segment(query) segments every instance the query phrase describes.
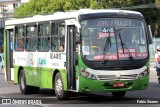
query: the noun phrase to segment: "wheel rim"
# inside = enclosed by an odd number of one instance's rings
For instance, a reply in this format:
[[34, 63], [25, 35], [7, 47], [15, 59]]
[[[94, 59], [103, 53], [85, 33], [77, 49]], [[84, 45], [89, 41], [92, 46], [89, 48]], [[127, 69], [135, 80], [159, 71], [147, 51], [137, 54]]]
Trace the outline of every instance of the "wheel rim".
[[23, 75], [20, 79], [21, 83], [20, 81], [21, 85], [20, 83], [22, 89], [26, 88], [25, 87], [24, 82], [24, 77]]
[[56, 85], [55, 89], [58, 95], [61, 95], [62, 91], [62, 82], [60, 78], [59, 77], [56, 81]]

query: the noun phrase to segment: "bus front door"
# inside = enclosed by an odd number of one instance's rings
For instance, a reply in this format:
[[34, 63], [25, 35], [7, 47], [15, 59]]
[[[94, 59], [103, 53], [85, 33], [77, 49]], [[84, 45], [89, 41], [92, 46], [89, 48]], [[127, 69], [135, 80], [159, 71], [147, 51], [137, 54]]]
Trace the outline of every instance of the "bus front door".
[[67, 63], [66, 63], [68, 75], [68, 89], [72, 90], [76, 90], [76, 71], [75, 73], [76, 69], [75, 71], [76, 64], [76, 60], [77, 56], [76, 49], [75, 34], [76, 27], [72, 25], [69, 25], [67, 28], [68, 33], [67, 36], [68, 34], [67, 41], [67, 52], [66, 50], [67, 54]]

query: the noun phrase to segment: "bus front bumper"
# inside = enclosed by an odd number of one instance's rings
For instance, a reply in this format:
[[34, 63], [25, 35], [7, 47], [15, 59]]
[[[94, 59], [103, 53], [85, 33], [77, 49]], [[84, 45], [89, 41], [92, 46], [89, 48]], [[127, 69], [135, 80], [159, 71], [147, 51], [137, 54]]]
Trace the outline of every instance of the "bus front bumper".
[[[81, 82], [79, 84], [79, 91], [82, 92], [110, 92], [125, 91], [139, 90], [143, 90], [147, 88], [148, 87], [149, 79], [149, 75], [147, 75], [147, 76], [133, 80], [120, 80], [104, 81], [92, 80], [87, 78], [81, 77], [79, 78]], [[117, 87], [113, 87], [113, 83], [114, 84], [116, 83], [123, 83], [124, 85], [125, 86]]]

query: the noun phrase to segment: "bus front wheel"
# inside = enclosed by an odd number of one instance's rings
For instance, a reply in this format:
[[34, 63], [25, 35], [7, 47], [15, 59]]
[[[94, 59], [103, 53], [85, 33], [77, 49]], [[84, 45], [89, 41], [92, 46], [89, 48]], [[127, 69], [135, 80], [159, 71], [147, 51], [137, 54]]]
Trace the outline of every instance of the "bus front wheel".
[[25, 71], [23, 69], [20, 71], [19, 78], [19, 84], [21, 93], [24, 94], [38, 93], [39, 91], [39, 87], [30, 86], [29, 87], [26, 83]]
[[60, 73], [57, 73], [55, 77], [55, 82], [54, 80], [55, 86], [55, 93], [57, 97], [59, 100], [63, 100], [67, 98], [68, 98], [67, 92], [65, 90], [64, 92], [64, 87], [62, 77]]
[[112, 95], [115, 97], [119, 97], [117, 98], [122, 97], [126, 94], [126, 91], [121, 91], [117, 92], [112, 92]]

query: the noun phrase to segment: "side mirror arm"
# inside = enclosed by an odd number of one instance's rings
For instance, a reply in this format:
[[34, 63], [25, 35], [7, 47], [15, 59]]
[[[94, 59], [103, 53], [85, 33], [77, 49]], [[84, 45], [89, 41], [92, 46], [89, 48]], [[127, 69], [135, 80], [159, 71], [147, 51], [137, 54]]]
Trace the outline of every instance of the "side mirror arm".
[[150, 25], [148, 25], [147, 28], [148, 36], [148, 40], [149, 44], [152, 44], [153, 42], [152, 37], [152, 33]]

